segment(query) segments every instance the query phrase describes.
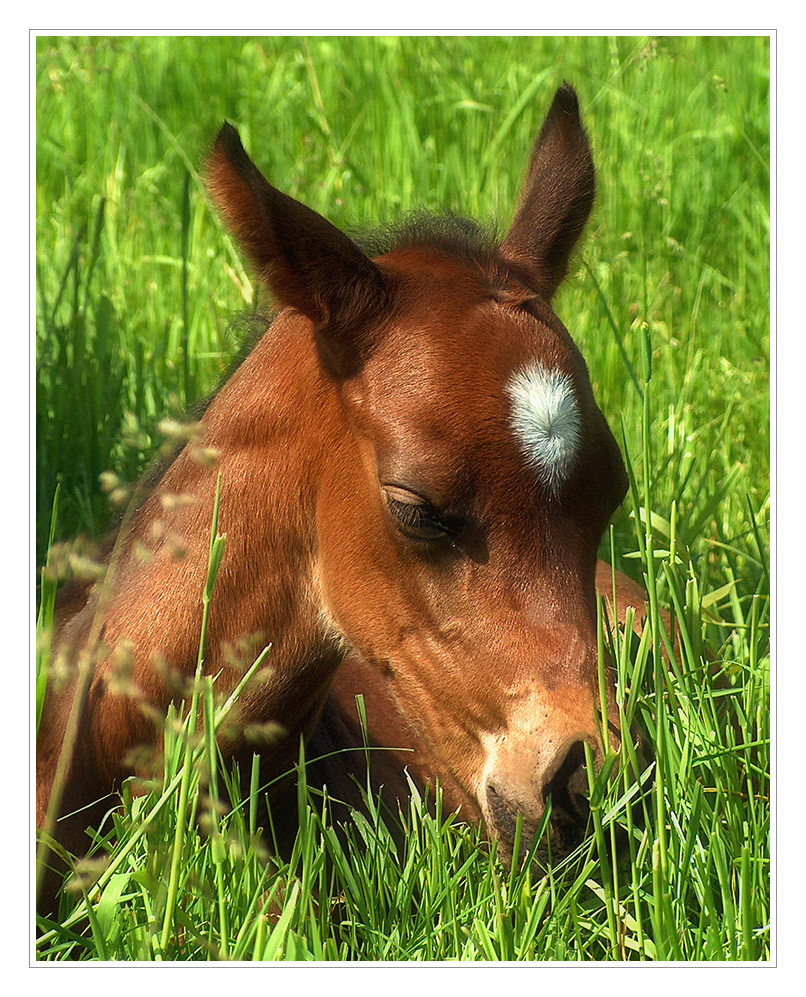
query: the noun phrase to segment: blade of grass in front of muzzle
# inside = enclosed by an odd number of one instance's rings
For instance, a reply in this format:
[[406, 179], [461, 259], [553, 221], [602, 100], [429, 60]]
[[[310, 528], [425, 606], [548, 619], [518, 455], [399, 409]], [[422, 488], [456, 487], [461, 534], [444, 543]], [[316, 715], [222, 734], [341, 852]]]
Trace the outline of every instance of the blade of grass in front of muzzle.
[[225, 548], [226, 535], [218, 535], [218, 524], [220, 501], [220, 493], [222, 477], [220, 472], [217, 476], [208, 558], [208, 570], [202, 598], [204, 609], [201, 634], [199, 642], [199, 660], [203, 660], [206, 643], [206, 636], [210, 602]]
[[356, 709], [359, 720], [362, 742], [364, 750], [366, 770], [366, 779], [365, 786], [368, 799], [372, 799], [374, 795], [372, 789], [370, 761], [370, 748], [369, 727], [364, 696], [360, 693], [355, 696]]
[[[696, 607], [687, 605], [680, 593], [678, 581], [678, 573], [675, 566], [665, 563], [663, 567], [664, 578], [671, 597], [673, 609], [673, 618], [678, 637], [678, 643], [671, 639], [666, 643], [669, 665], [679, 683], [683, 681], [683, 676], [697, 670], [699, 666], [699, 641], [697, 637], [701, 629], [701, 616], [702, 602]], [[689, 596], [693, 594], [688, 585], [689, 578], [686, 583], [686, 592]], [[682, 644], [682, 656], [683, 660], [679, 661], [678, 648]]]
[[637, 793], [640, 787], [636, 777], [632, 775], [627, 765], [623, 770], [623, 777], [626, 824], [627, 844], [630, 862], [630, 891], [638, 950], [643, 953], [645, 949], [645, 938], [642, 914], [642, 892], [640, 884], [642, 878], [637, 859], [631, 794]]
[[[635, 609], [629, 605], [625, 613], [624, 636], [621, 647], [621, 654], [618, 666], [620, 681], [625, 692], [622, 698], [622, 712], [627, 729], [631, 729], [635, 715], [637, 703], [643, 689], [644, 675], [648, 656], [649, 636], [648, 630], [644, 629], [639, 637], [635, 632]], [[631, 652], [634, 641], [637, 645], [635, 655], [631, 658]]]
[[613, 874], [605, 843], [601, 806], [602, 786], [606, 784], [607, 774], [603, 777], [596, 774], [593, 752], [588, 743], [583, 741], [590, 798], [589, 802], [598, 861], [598, 870], [605, 894], [605, 905], [608, 931], [612, 953], [616, 958], [618, 951], [618, 937], [614, 909]]
[[515, 828], [512, 849], [512, 856], [508, 880], [508, 891], [511, 896], [515, 889], [516, 878], [521, 865], [520, 860], [520, 851], [523, 828], [523, 814], [519, 812], [516, 817]]
[[596, 595], [597, 645], [597, 670], [599, 701], [599, 715], [601, 719], [601, 736], [604, 753], [608, 756], [610, 748], [607, 694], [607, 685], [608, 681], [604, 635], [604, 603], [601, 595], [597, 590]]

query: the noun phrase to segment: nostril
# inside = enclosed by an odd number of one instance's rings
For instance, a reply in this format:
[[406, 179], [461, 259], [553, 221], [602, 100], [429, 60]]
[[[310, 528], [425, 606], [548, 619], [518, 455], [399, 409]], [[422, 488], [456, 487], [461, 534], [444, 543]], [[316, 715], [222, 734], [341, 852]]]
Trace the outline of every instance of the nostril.
[[528, 813], [528, 807], [524, 808], [517, 798], [509, 794], [507, 786], [499, 787], [488, 781], [486, 789], [487, 808], [489, 816], [499, 833], [510, 838], [514, 833], [515, 824], [519, 813]]
[[496, 821], [510, 815], [510, 808], [504, 798], [499, 792], [493, 783], [488, 782], [486, 790], [488, 808]]
[[571, 745], [559, 767], [543, 787], [544, 801], [551, 797], [552, 812], [555, 817], [559, 816], [558, 812], [579, 824], [584, 824], [587, 820], [589, 812], [588, 802], [584, 794], [587, 788], [584, 742], [578, 741]]

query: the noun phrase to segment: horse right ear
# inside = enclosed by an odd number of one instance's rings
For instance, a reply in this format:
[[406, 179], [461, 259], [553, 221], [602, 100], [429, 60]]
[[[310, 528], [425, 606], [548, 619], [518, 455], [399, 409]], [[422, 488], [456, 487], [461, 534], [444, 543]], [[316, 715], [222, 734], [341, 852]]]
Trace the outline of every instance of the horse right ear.
[[379, 268], [343, 233], [317, 213], [273, 187], [250, 160], [234, 127], [225, 123], [217, 137], [207, 163], [206, 186], [214, 204], [259, 275], [281, 304], [292, 306], [310, 318], [316, 328], [318, 339], [333, 372], [345, 378], [357, 372], [365, 361], [369, 350], [369, 326], [387, 310], [389, 295]]
[[595, 179], [593, 159], [586, 134], [580, 120], [577, 96], [572, 87], [565, 82], [557, 91], [534, 146], [520, 203], [510, 230], [499, 249], [505, 259], [546, 301], [550, 300], [566, 274], [570, 255], [589, 217], [595, 194]]

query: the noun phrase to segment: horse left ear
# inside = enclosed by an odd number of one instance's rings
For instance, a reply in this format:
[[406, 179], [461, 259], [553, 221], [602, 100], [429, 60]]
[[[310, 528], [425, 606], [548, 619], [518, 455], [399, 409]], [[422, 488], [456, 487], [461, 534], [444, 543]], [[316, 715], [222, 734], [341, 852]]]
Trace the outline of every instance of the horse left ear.
[[526, 182], [514, 221], [500, 248], [502, 256], [546, 301], [550, 300], [566, 274], [570, 255], [589, 217], [595, 194], [595, 178], [593, 160], [587, 137], [580, 120], [577, 96], [572, 87], [564, 83], [557, 92], [535, 144], [530, 161]]
[[349, 376], [361, 368], [369, 350], [369, 328], [388, 307], [388, 292], [379, 268], [342, 232], [317, 213], [273, 187], [250, 160], [234, 127], [225, 123], [217, 137], [207, 162], [206, 185], [215, 206], [266, 284], [281, 304], [292, 306], [311, 319], [331, 370], [341, 376]]

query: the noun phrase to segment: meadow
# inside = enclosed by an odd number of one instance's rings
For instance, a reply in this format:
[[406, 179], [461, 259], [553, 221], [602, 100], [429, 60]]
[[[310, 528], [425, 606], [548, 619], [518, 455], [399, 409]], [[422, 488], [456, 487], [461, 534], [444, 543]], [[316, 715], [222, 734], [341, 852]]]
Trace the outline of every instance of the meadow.
[[[618, 667], [618, 698], [623, 721], [638, 720], [656, 749], [650, 772], [636, 774], [629, 756], [591, 784], [591, 832], [573, 856], [547, 869], [531, 862], [507, 871], [475, 829], [413, 795], [402, 854], [370, 800], [341, 836], [300, 778], [300, 832], [290, 861], [274, 860], [255, 836], [256, 793], [231, 813], [198, 821], [198, 770], [215, 765], [215, 715], [205, 683], [167, 732], [164, 781], [149, 795], [131, 797], [98, 836], [97, 854], [80, 869], [57, 920], [41, 924], [36, 956], [43, 959], [527, 960], [762, 960], [770, 958], [770, 254], [770, 49], [767, 37], [715, 37], [38, 38], [36, 68], [36, 545], [38, 566], [78, 536], [99, 539], [121, 513], [110, 501], [110, 481], [134, 482], [165, 442], [160, 429], [214, 391], [243, 346], [243, 315], [267, 307], [203, 193], [199, 164], [223, 120], [230, 120], [271, 182], [349, 231], [427, 208], [508, 224], [536, 130], [561, 80], [575, 85], [598, 167], [598, 201], [567, 281], [553, 304], [587, 359], [596, 398], [620, 443], [631, 474], [631, 492], [603, 540], [601, 555], [647, 587], [652, 613], [641, 641], [602, 629]], [[206, 700], [212, 721], [200, 742], [182, 737]], [[43, 575], [39, 630], [46, 634], [54, 583]], [[665, 633], [660, 610], [670, 612], [678, 644]]]

